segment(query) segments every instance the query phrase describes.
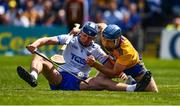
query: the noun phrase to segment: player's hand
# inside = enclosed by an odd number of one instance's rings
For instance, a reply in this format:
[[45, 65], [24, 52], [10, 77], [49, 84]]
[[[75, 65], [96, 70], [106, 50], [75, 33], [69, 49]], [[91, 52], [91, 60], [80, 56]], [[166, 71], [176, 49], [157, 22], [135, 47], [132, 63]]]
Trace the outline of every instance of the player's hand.
[[74, 35], [76, 35], [81, 32], [80, 31], [79, 27], [75, 27], [70, 31], [70, 35], [73, 34]]
[[91, 67], [93, 67], [96, 61], [94, 57], [94, 56], [91, 55], [86, 58], [86, 63]]
[[127, 80], [128, 79], [127, 75], [123, 72], [122, 71], [119, 75], [119, 79], [120, 78], [123, 80]]
[[37, 49], [38, 48], [32, 45], [29, 45], [25, 47], [32, 53], [33, 55], [34, 53]]
[[100, 32], [101, 32], [108, 26], [104, 23], [99, 23], [97, 24]]

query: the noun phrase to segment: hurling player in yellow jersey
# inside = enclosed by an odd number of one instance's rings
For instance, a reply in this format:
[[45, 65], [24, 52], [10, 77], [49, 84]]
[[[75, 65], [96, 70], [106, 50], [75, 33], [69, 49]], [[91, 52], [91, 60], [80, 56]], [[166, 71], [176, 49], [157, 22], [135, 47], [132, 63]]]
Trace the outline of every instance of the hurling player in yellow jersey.
[[158, 92], [158, 89], [154, 80], [150, 72], [146, 69], [144, 63], [143, 65], [142, 59], [138, 53], [127, 38], [121, 35], [121, 30], [118, 26], [113, 24], [114, 25], [99, 24], [99, 26], [102, 31], [101, 37], [100, 37], [102, 45], [107, 52], [110, 56], [111, 57], [110, 59], [113, 66], [113, 68], [110, 68], [99, 63], [95, 61], [94, 57], [90, 55], [86, 60], [88, 65], [95, 68], [102, 73], [108, 76], [113, 77], [117, 76], [122, 77], [120, 76], [124, 73], [133, 77], [136, 81], [138, 85], [136, 86], [142, 86], [138, 88], [136, 88], [136, 91], [143, 91]]

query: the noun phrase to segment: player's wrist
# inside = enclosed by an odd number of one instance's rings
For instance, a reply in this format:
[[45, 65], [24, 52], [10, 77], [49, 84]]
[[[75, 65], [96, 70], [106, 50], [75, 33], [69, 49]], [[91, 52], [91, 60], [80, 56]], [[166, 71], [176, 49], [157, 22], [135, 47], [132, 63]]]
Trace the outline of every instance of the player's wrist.
[[94, 62], [92, 65], [92, 67], [97, 68], [98, 70], [99, 64], [98, 62]]

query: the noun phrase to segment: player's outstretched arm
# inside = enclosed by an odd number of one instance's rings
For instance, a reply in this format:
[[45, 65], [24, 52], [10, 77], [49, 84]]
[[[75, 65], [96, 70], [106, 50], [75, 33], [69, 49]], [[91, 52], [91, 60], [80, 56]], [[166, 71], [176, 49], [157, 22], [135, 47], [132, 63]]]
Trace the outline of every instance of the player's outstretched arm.
[[44, 38], [40, 38], [36, 40], [36, 41], [31, 44], [27, 46], [27, 48], [30, 52], [34, 54], [34, 51], [38, 48], [44, 45], [53, 45], [58, 44], [58, 40], [57, 37], [42, 37]]
[[120, 69], [119, 67], [116, 63], [113, 68], [109, 68], [102, 64], [101, 64], [95, 60], [95, 58], [91, 55], [87, 57], [86, 61], [89, 66], [92, 67], [96, 68], [97, 70], [108, 76], [113, 77], [119, 77], [119, 75], [121, 75], [123, 71], [123, 70], [125, 67], [126, 66], [122, 66]]

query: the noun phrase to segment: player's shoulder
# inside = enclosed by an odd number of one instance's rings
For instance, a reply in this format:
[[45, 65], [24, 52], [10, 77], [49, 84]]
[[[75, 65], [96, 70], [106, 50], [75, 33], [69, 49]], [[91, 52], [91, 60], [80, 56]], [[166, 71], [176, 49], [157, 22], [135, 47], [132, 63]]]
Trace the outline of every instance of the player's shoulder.
[[68, 37], [70, 35], [66, 34], [60, 34], [56, 36], [63, 37]]
[[59, 39], [67, 39], [69, 35], [67, 34], [61, 34], [54, 37], [57, 37]]

